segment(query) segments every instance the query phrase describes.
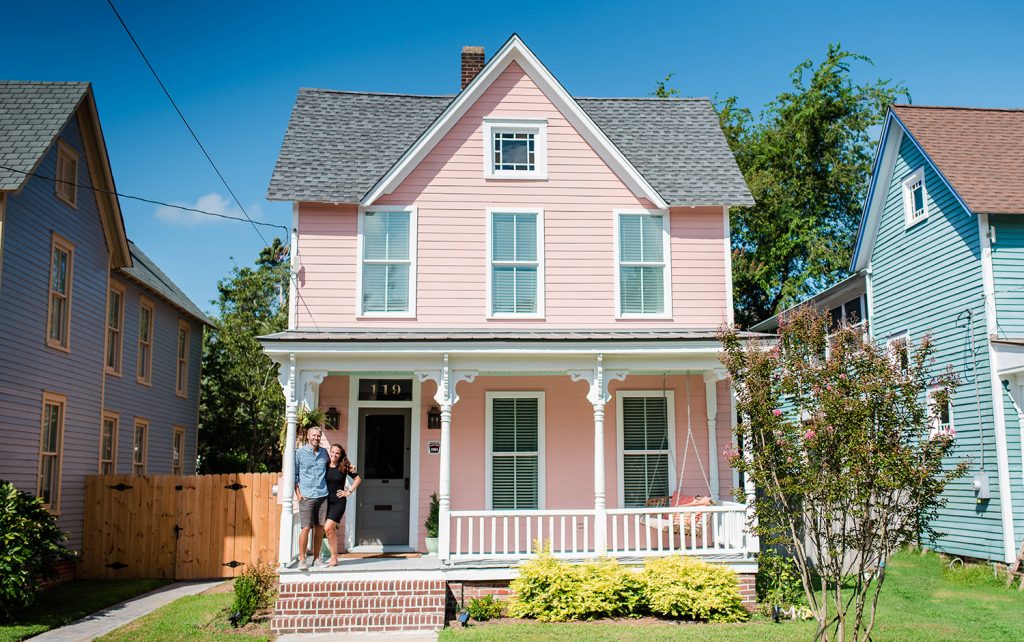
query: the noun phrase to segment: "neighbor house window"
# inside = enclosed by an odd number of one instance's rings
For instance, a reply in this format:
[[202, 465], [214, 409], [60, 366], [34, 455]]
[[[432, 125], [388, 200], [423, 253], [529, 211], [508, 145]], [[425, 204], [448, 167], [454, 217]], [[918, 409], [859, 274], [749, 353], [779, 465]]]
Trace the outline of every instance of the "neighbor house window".
[[484, 178], [537, 179], [545, 179], [547, 175], [547, 122], [542, 119], [520, 119], [486, 118], [484, 122]]
[[117, 414], [105, 412], [102, 419], [101, 428], [99, 473], [105, 475], [116, 474], [116, 458], [119, 418]]
[[910, 364], [909, 343], [909, 332], [903, 331], [892, 335], [888, 338], [886, 344], [889, 357], [894, 364], [899, 366], [902, 372], [906, 373], [909, 369]]
[[928, 390], [927, 395], [927, 404], [929, 429], [929, 438], [934, 438], [941, 435], [947, 435], [954, 438], [956, 434], [953, 418], [952, 394], [946, 403], [940, 406], [937, 402], [937, 396], [939, 389], [933, 387]]
[[183, 475], [183, 467], [185, 444], [185, 428], [177, 426], [174, 427], [172, 450], [172, 475]]
[[486, 426], [489, 449], [487, 479], [489, 490], [487, 495], [488, 509], [503, 510], [543, 509], [543, 487], [544, 400], [543, 393], [531, 392], [487, 392]]
[[78, 155], [73, 149], [61, 141], [58, 145], [56, 162], [55, 191], [59, 199], [76, 208]]
[[155, 308], [151, 302], [145, 299], [141, 299], [140, 303], [137, 360], [137, 381], [147, 385], [151, 384], [154, 319]]
[[414, 312], [415, 266], [415, 209], [409, 208], [399, 210], [365, 211], [362, 216], [362, 246], [360, 307], [362, 314], [374, 316], [411, 316]]
[[867, 319], [867, 309], [865, 303], [865, 296], [858, 296], [849, 300], [838, 306], [831, 308], [829, 312], [830, 316], [830, 331], [835, 331], [844, 323], [853, 326], [857, 326], [863, 324]]
[[667, 253], [667, 235], [666, 218], [662, 213], [620, 213], [617, 220], [619, 312], [622, 316], [648, 315], [665, 316], [668, 309], [669, 287]]
[[49, 288], [49, 298], [47, 344], [53, 347], [65, 350], [69, 350], [70, 332], [70, 315], [74, 249], [72, 245], [54, 233], [51, 243], [51, 252]]
[[910, 226], [928, 217], [927, 198], [927, 193], [925, 183], [924, 169], [922, 166], [903, 180], [903, 200], [906, 225]]
[[187, 398], [188, 378], [189, 370], [188, 366], [190, 335], [190, 329], [187, 322], [179, 319], [179, 323], [177, 341], [176, 378], [176, 395]]
[[673, 395], [671, 391], [619, 391], [618, 396], [617, 419], [621, 435], [621, 475], [623, 507], [641, 507], [652, 497], [664, 497], [670, 494], [670, 452], [674, 443], [671, 413]]
[[66, 397], [44, 391], [43, 398], [41, 421], [39, 468], [37, 488], [37, 495], [48, 509], [55, 512], [59, 509], [62, 456], [62, 449], [66, 404]]
[[123, 333], [124, 307], [124, 288], [111, 281], [109, 289], [107, 311], [107, 321], [106, 372], [120, 376], [122, 367]]
[[141, 476], [146, 474], [146, 468], [148, 437], [149, 422], [145, 420], [137, 418], [135, 422], [133, 440], [132, 467], [132, 475]]
[[524, 212], [491, 212], [490, 272], [490, 315], [495, 316], [509, 316], [518, 315], [539, 316], [543, 314], [543, 277], [541, 266], [543, 220], [541, 211]]

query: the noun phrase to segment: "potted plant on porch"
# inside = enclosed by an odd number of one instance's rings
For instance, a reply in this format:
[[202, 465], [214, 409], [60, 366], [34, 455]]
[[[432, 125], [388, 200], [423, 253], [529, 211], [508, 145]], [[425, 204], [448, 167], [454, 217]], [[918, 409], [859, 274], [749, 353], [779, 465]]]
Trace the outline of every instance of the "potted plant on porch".
[[436, 492], [431, 495], [431, 501], [427, 518], [424, 523], [426, 534], [425, 542], [428, 554], [437, 554], [438, 548], [439, 503], [439, 498]]

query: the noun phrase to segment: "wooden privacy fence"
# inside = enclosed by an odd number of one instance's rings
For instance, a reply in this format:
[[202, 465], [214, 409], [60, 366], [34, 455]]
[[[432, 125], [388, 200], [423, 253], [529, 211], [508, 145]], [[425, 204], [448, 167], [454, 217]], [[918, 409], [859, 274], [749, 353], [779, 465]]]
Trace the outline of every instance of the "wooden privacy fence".
[[276, 472], [194, 476], [145, 476], [115, 475], [87, 477], [81, 576], [89, 578], [162, 578], [189, 579], [235, 577], [249, 564], [260, 558], [274, 565], [276, 560], [281, 508], [271, 490], [280, 477]]

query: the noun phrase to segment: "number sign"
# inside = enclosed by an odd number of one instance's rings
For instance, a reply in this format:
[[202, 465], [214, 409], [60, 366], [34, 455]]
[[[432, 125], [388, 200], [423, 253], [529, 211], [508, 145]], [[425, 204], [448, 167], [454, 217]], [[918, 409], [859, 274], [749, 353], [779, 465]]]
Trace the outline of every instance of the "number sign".
[[363, 401], [412, 401], [412, 381], [401, 379], [360, 379], [359, 384], [358, 400]]

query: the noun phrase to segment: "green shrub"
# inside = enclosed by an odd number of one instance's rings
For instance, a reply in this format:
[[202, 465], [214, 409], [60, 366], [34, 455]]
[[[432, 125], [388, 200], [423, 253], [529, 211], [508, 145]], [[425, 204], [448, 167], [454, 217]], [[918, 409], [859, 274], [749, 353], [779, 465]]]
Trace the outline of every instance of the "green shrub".
[[437, 538], [439, 527], [439, 498], [436, 492], [431, 495], [431, 502], [429, 508], [428, 515], [424, 523], [427, 538]]
[[0, 620], [8, 620], [13, 614], [34, 603], [39, 587], [38, 580], [52, 577], [53, 563], [71, 556], [63, 544], [67, 536], [58, 528], [55, 517], [44, 506], [40, 499], [20, 491], [10, 482], [0, 481]]
[[473, 619], [481, 622], [500, 617], [502, 613], [503, 607], [502, 603], [495, 599], [493, 595], [485, 595], [487, 596], [471, 600], [467, 608], [469, 615]]
[[270, 607], [274, 596], [277, 577], [273, 568], [260, 558], [254, 563], [249, 565], [234, 582], [234, 601], [231, 608], [232, 614], [231, 621], [237, 626], [243, 626], [252, 620], [253, 616], [259, 611]]
[[743, 607], [736, 575], [731, 569], [682, 556], [648, 559], [641, 575], [645, 590], [648, 608], [656, 615], [717, 622], [730, 622], [746, 620], [749, 614]]
[[758, 570], [755, 581], [756, 591], [759, 602], [766, 605], [787, 608], [806, 604], [806, 598], [800, 574], [793, 560], [783, 556], [774, 550], [768, 549], [758, 554]]
[[601, 558], [582, 564], [579, 569], [581, 583], [578, 596], [581, 619], [593, 619], [603, 617], [637, 616], [645, 601], [643, 586], [639, 576], [610, 558]]

